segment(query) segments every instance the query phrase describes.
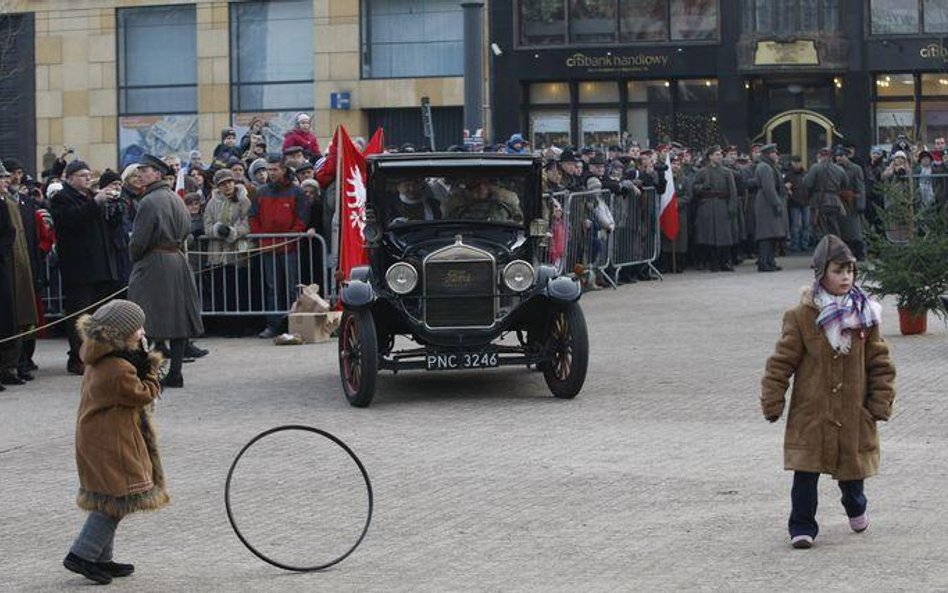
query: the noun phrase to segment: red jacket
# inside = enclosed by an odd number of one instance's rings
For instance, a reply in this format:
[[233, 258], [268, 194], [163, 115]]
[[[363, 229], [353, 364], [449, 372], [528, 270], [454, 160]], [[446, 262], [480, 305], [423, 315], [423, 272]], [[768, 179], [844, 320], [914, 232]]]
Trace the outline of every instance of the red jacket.
[[284, 151], [289, 148], [294, 146], [298, 146], [303, 148], [305, 156], [309, 159], [321, 155], [321, 150], [316, 137], [313, 133], [297, 128], [293, 128], [285, 135], [282, 147]]
[[[296, 185], [277, 185], [270, 183], [258, 189], [254, 201], [248, 214], [251, 233], [300, 233], [305, 231], [307, 227], [309, 212], [305, 196]], [[260, 239], [260, 245], [263, 247], [283, 242], [288, 239]], [[295, 251], [297, 246], [294, 242], [285, 247], [283, 251]]]

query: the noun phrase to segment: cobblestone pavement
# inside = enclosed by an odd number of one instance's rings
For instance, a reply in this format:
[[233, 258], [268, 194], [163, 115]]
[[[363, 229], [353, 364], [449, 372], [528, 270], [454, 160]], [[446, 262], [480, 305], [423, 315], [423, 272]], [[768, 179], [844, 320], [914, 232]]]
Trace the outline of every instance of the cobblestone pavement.
[[[799, 288], [811, 279], [805, 258], [786, 258], [782, 274], [756, 274], [747, 263], [734, 274], [689, 273], [583, 296], [591, 339], [590, 372], [584, 391], [572, 402], [551, 397], [538, 373], [511, 368], [479, 373], [382, 375], [372, 408], [350, 409], [341, 396], [333, 343], [279, 348], [255, 339], [205, 339], [213, 354], [185, 368], [186, 389], [169, 391], [159, 403], [158, 418], [173, 504], [159, 513], [131, 516], [118, 528], [116, 559], [138, 563], [136, 574], [111, 586], [128, 591], [534, 591], [797, 590], [948, 591], [948, 520], [944, 514], [948, 467], [945, 463], [948, 339], [944, 325], [932, 316], [927, 336], [901, 338], [892, 302], [885, 307], [883, 331], [893, 348], [899, 374], [895, 416], [881, 427], [882, 474], [866, 483], [873, 524], [864, 535], [850, 533], [832, 479], [821, 481], [820, 537], [812, 551], [791, 551], [786, 536], [790, 475], [782, 470], [782, 427], [764, 423], [756, 400], [763, 364], [777, 338], [782, 311], [796, 303]], [[228, 525], [222, 502], [226, 471], [239, 448], [261, 430], [287, 423], [314, 425], [338, 435], [361, 455], [375, 487], [375, 517], [364, 543], [351, 557], [324, 573], [290, 574], [264, 564], [242, 547]], [[3, 591], [72, 591], [86, 583], [59, 565], [84, 516], [74, 505], [73, 435], [79, 379], [65, 374], [64, 342], [43, 341], [38, 350], [39, 375], [35, 383], [0, 393], [0, 551]], [[276, 495], [284, 481], [274, 479], [249, 498], [265, 524], [276, 499], [308, 509], [306, 492]], [[303, 474], [290, 457], [273, 456], [266, 469], [291, 478]], [[333, 512], [332, 499], [318, 502]]]

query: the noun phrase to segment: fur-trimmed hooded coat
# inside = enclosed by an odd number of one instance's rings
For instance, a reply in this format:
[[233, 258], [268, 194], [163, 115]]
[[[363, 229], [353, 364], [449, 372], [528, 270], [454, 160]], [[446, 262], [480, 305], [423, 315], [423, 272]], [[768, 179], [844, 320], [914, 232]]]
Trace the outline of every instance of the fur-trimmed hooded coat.
[[154, 353], [149, 355], [146, 371], [140, 373], [132, 362], [118, 355], [129, 350], [123, 338], [93, 323], [90, 316], [83, 315], [77, 325], [83, 340], [79, 355], [85, 364], [76, 429], [76, 458], [80, 485], [77, 503], [80, 508], [91, 511], [99, 511], [119, 519], [132, 512], [158, 509], [166, 505], [169, 499], [165, 486], [165, 482], [152, 415], [153, 402], [160, 392], [157, 369], [162, 357]]
[[876, 422], [890, 419], [895, 392], [895, 367], [889, 356], [889, 349], [876, 325], [853, 335], [849, 354], [835, 352], [817, 322], [819, 310], [809, 287], [803, 292], [799, 305], [784, 314], [782, 333], [774, 353], [767, 361], [760, 399], [764, 418], [779, 417], [785, 408], [785, 393], [793, 376], [793, 386], [785, 431], [784, 454], [785, 469], [829, 474], [839, 481], [859, 480], [878, 473], [880, 451]]

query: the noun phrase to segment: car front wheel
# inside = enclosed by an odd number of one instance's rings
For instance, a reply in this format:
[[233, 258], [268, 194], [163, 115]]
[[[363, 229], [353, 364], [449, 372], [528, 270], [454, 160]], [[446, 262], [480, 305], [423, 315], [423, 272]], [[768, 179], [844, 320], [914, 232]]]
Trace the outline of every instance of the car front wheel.
[[574, 302], [560, 309], [555, 310], [548, 339], [547, 350], [550, 356], [549, 360], [541, 366], [547, 384], [554, 396], [568, 399], [573, 398], [580, 392], [585, 380], [588, 364], [588, 337], [585, 319], [579, 304]]
[[372, 313], [368, 310], [344, 312], [340, 326], [338, 346], [340, 371], [344, 394], [351, 406], [358, 407], [368, 407], [374, 396], [378, 366], [378, 354], [377, 337]]

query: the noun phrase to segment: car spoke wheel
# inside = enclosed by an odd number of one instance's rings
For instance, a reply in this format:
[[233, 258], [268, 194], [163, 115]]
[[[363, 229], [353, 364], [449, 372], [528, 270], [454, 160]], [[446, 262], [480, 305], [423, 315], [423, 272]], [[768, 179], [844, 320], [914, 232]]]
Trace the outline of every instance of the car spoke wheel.
[[550, 360], [542, 365], [545, 380], [553, 395], [560, 398], [573, 398], [578, 394], [584, 383], [588, 365], [588, 337], [585, 319], [578, 303], [572, 303], [561, 309], [556, 311], [551, 325], [547, 348]]
[[367, 311], [346, 311], [343, 315], [338, 341], [340, 373], [345, 396], [351, 405], [357, 407], [367, 407], [371, 402], [374, 395], [378, 364], [377, 338], [372, 313]]

